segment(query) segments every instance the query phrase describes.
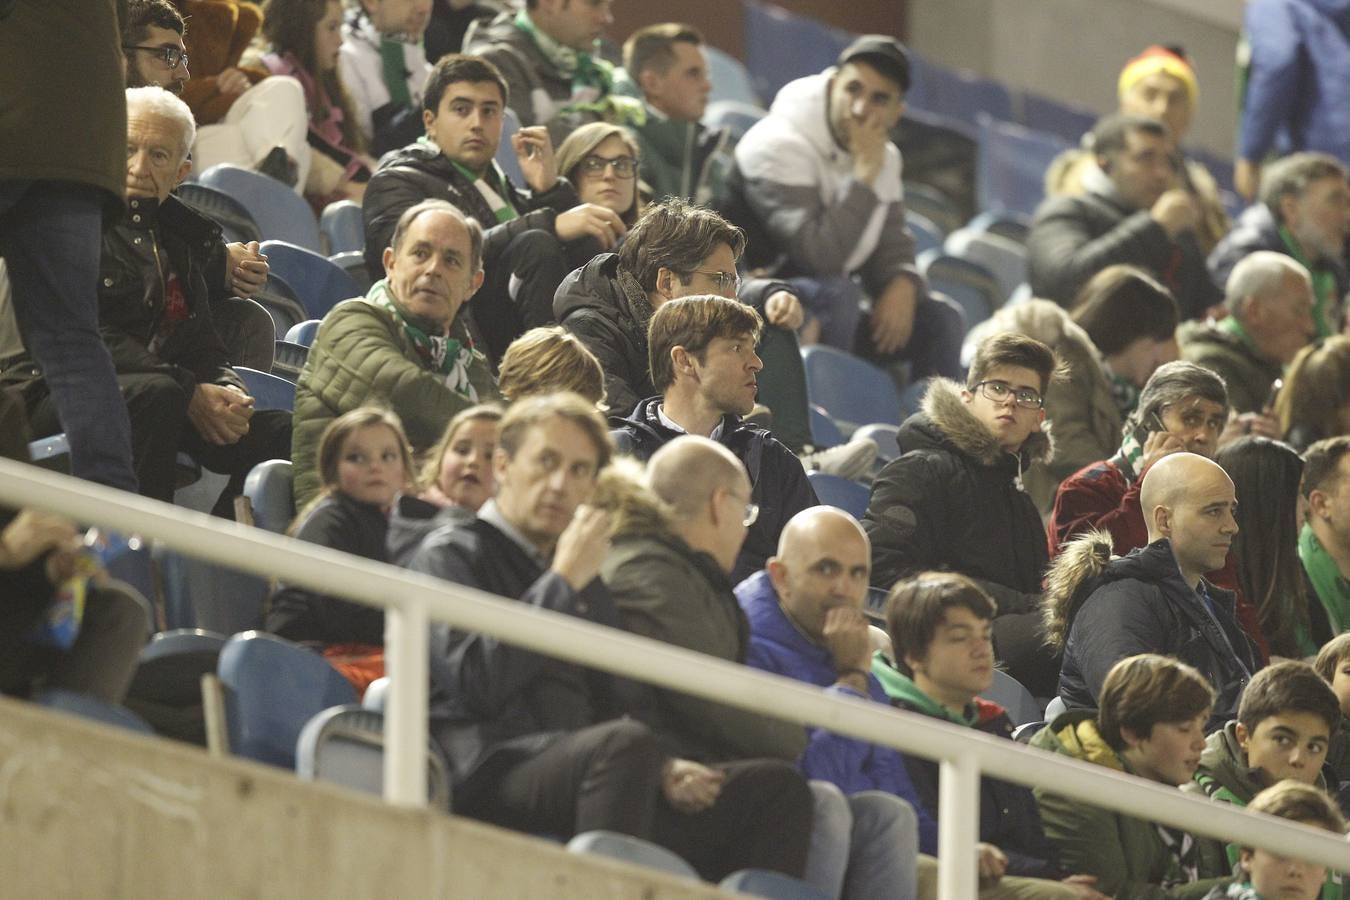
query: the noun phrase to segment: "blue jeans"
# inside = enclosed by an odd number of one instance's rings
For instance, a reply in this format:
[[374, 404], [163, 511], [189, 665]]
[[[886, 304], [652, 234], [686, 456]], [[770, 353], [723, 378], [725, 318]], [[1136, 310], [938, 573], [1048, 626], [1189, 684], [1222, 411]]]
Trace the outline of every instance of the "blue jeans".
[[905, 801], [887, 792], [867, 791], [845, 796], [834, 784], [813, 779], [809, 783], [815, 803], [815, 814], [804, 880], [831, 897], [840, 900], [865, 900], [883, 897], [898, 900], [913, 900], [917, 891], [918, 827], [916, 813]]
[[134, 492], [138, 483], [133, 471], [129, 421], [110, 355], [99, 334], [97, 283], [101, 245], [101, 194], [96, 188], [67, 182], [0, 180], [0, 256], [5, 257], [12, 285], [14, 312], [27, 350], [40, 366], [69, 443], [73, 475]]

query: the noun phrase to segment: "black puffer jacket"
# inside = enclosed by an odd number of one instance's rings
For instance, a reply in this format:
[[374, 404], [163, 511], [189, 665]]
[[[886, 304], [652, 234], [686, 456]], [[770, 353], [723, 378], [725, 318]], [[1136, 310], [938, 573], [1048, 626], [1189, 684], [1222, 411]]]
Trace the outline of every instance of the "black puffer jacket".
[[1258, 665], [1255, 649], [1235, 620], [1233, 593], [1205, 584], [1215, 610], [1212, 616], [1198, 595], [1182, 578], [1168, 540], [1162, 539], [1109, 562], [1103, 572], [1073, 589], [1076, 596], [1085, 598], [1070, 617], [1058, 692], [1069, 708], [1095, 708], [1106, 674], [1119, 659], [1145, 652], [1172, 656], [1196, 668], [1209, 680], [1217, 695], [1210, 722], [1211, 730], [1236, 717], [1240, 694]]
[[1020, 458], [1002, 449], [991, 431], [976, 418], [961, 400], [959, 384], [941, 379], [931, 385], [921, 411], [904, 422], [897, 439], [902, 455], [882, 469], [875, 481], [863, 524], [872, 541], [873, 585], [887, 590], [902, 577], [927, 569], [951, 570], [978, 580], [997, 599], [999, 615], [1026, 612], [1035, 607], [1048, 558], [1044, 531], [1035, 504], [1022, 488], [1020, 472], [1028, 463], [1049, 460], [1052, 447], [1048, 431], [1032, 434], [1023, 445]]
[[[649, 368], [647, 332], [651, 308], [639, 284], [629, 275], [621, 279], [618, 253], [600, 254], [566, 277], [555, 294], [553, 312], [556, 321], [579, 338], [597, 357], [605, 374], [606, 402], [615, 414], [626, 415], [643, 399], [659, 393], [652, 383]], [[785, 282], [766, 279], [749, 279], [742, 282], [737, 298], [763, 314], [767, 298], [781, 290], [792, 291]]]
[[1215, 288], [1206, 269], [1204, 256], [1193, 233], [1185, 232], [1174, 242], [1146, 210], [1130, 211], [1102, 194], [1088, 193], [1081, 196], [1056, 197], [1046, 201], [1038, 210], [1027, 242], [1028, 278], [1035, 296], [1050, 299], [1066, 307], [1073, 302], [1079, 290], [1094, 275], [1111, 264], [1131, 264], [1145, 269], [1171, 289], [1180, 307], [1182, 319], [1204, 318], [1206, 308], [1222, 301], [1222, 293]]
[[[724, 417], [718, 441], [734, 453], [746, 468], [752, 485], [751, 501], [759, 506], [758, 517], [750, 529], [729, 579], [733, 585], [763, 568], [768, 558], [775, 553], [782, 528], [798, 512], [818, 504], [818, 500], [799, 459], [769, 432], [729, 414]], [[645, 462], [663, 445], [684, 433], [667, 428], [657, 416], [662, 398], [654, 397], [640, 402], [628, 418], [611, 417], [612, 433], [619, 453], [630, 454]]]

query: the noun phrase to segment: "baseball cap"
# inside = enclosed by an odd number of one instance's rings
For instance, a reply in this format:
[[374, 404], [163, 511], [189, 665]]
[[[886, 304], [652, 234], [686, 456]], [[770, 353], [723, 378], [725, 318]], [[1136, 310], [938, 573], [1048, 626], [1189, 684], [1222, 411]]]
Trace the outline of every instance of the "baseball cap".
[[889, 36], [872, 34], [858, 37], [841, 53], [836, 64], [842, 66], [850, 61], [860, 60], [866, 62], [897, 82], [903, 91], [907, 92], [910, 86], [910, 63], [907, 52], [899, 41]]

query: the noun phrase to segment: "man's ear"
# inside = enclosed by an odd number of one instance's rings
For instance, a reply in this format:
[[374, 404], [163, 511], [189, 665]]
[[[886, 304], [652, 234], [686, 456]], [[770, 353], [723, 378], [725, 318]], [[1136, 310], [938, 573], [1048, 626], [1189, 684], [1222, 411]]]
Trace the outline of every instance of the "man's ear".
[[386, 277], [391, 274], [391, 270], [395, 257], [394, 251], [392, 247], [386, 247], [383, 252], [381, 258]]
[[649, 96], [658, 85], [661, 78], [660, 74], [649, 68], [642, 71], [637, 77], [637, 83], [644, 96]]
[[1328, 508], [1328, 498], [1327, 494], [1319, 489], [1314, 489], [1308, 494], [1307, 501], [1309, 511], [1312, 516], [1324, 519]]
[[665, 267], [659, 267], [655, 284], [655, 291], [667, 300], [673, 298], [676, 281], [678, 277], [674, 271]]
[[471, 298], [472, 298], [481, 287], [485, 279], [485, 270], [480, 269], [470, 278], [469, 289], [464, 299], [466, 303]]
[[436, 119], [436, 112], [425, 108], [422, 113], [422, 119], [425, 131], [427, 137], [431, 137], [434, 123]]
[[670, 357], [673, 373], [680, 374], [690, 375], [694, 374], [694, 364], [693, 355], [682, 345], [676, 345], [670, 351]]
[[1172, 511], [1166, 506], [1159, 504], [1153, 508], [1150, 514], [1151, 523], [1159, 534], [1170, 539], [1172, 535], [1172, 529], [1171, 525], [1172, 517]]
[[1124, 743], [1127, 749], [1133, 749], [1143, 740], [1133, 728], [1121, 726], [1119, 730], [1122, 743]]
[[500, 486], [504, 478], [507, 467], [510, 461], [509, 455], [504, 447], [497, 445], [494, 449], [492, 459], [492, 467], [495, 481]]
[[1241, 722], [1237, 722], [1235, 728], [1235, 736], [1240, 747], [1244, 754], [1248, 751], [1251, 734], [1245, 726]]
[[1032, 429], [1032, 433], [1038, 433], [1042, 431], [1042, 427], [1046, 417], [1046, 410], [1042, 407], [1039, 411]]

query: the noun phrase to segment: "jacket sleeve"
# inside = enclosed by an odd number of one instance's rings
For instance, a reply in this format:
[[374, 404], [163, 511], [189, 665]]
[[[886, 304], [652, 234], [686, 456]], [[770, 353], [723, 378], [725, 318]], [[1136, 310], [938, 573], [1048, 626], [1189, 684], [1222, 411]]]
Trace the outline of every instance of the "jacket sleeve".
[[950, 537], [940, 492], [945, 475], [922, 454], [912, 454], [892, 461], [877, 475], [862, 523], [871, 541], [873, 566], [872, 584], [887, 590], [899, 579], [917, 570], [942, 567], [941, 548], [948, 545]]
[[638, 391], [647, 380], [646, 373], [632, 372], [621, 346], [625, 339], [606, 318], [585, 307], [569, 313], [562, 321], [562, 326], [577, 337], [595, 355], [603, 370], [607, 405], [615, 414], [626, 415], [644, 398], [638, 396]]
[[1110, 534], [1115, 552], [1121, 555], [1147, 542], [1140, 493], [1142, 478], [1137, 478], [1128, 486], [1118, 502], [1085, 480], [1072, 478], [1063, 482], [1057, 496], [1052, 522], [1056, 551], [1071, 539], [1092, 529], [1103, 530]]
[[915, 265], [915, 239], [907, 225], [903, 201], [897, 201], [888, 205], [884, 222], [876, 247], [863, 264], [861, 274], [864, 286], [871, 297], [879, 297], [896, 277], [905, 277], [915, 282], [916, 291], [921, 294], [926, 286]]
[[[630, 632], [706, 654], [711, 647], [725, 641], [724, 637], [709, 632], [717, 624], [701, 616], [690, 616], [684, 594], [687, 571], [658, 557], [643, 554], [608, 572], [605, 580], [617, 605], [624, 628]], [[795, 761], [806, 743], [802, 726], [673, 691], [661, 691], [662, 698], [678, 730], [710, 746], [727, 758], [774, 758]]]
[[1082, 606], [1071, 629], [1072, 651], [1082, 674], [1087, 692], [1094, 698], [1099, 696], [1107, 674], [1118, 660], [1142, 653], [1154, 652], [1170, 643], [1168, 636], [1169, 624], [1160, 620], [1153, 600], [1158, 594], [1157, 588], [1134, 581], [1117, 581], [1105, 585], [1094, 592]]
[[1250, 48], [1250, 61], [1239, 132], [1238, 157], [1259, 163], [1272, 148], [1277, 132], [1294, 110], [1300, 109], [1300, 71], [1306, 51], [1291, 9], [1286, 3], [1248, 4], [1244, 32]]
[[332, 410], [346, 408], [342, 400], [355, 391], [354, 385], [365, 383], [369, 387], [362, 393], [370, 399], [386, 403], [400, 416], [410, 442], [417, 448], [429, 447], [438, 439], [444, 426], [454, 414], [471, 405], [470, 401], [449, 388], [439, 376], [403, 354], [391, 335], [388, 327], [369, 305], [358, 299], [332, 311], [321, 326], [316, 344], [322, 342], [325, 356], [345, 376], [310, 386]]
[[1027, 244], [1029, 281], [1036, 296], [1045, 297], [1067, 307], [1073, 300], [1077, 292], [1090, 277], [1110, 265], [1120, 263], [1137, 265], [1150, 270], [1159, 270], [1166, 261], [1172, 245], [1162, 227], [1151, 218], [1146, 209], [1133, 213], [1104, 234], [1094, 238], [1088, 229], [1082, 205], [1092, 201], [1067, 197], [1052, 201], [1042, 210], [1029, 235]]
[[[430, 676], [434, 688], [469, 708], [475, 715], [486, 719], [500, 715], [503, 706], [533, 682], [547, 662], [548, 658], [480, 633], [460, 631], [438, 623], [430, 631]], [[455, 543], [433, 542], [420, 548], [408, 565], [411, 570], [430, 574], [471, 587], [481, 587], [462, 548]], [[586, 591], [579, 594], [558, 574], [550, 570], [541, 575], [518, 599], [531, 607], [578, 615], [577, 606]]]
[[1124, 851], [1119, 817], [1112, 812], [1036, 788], [1035, 792], [1046, 834], [1059, 848], [1062, 868], [1068, 872], [1095, 875], [1098, 879], [1094, 887], [1100, 892], [1109, 896], [1131, 900], [1166, 900], [1170, 895], [1162, 886], [1129, 880], [1130, 868]]
[[752, 307], [763, 316], [765, 315], [765, 306], [769, 297], [780, 291], [795, 292], [791, 285], [783, 281], [761, 278], [750, 278], [744, 280], [738, 292], [737, 300]]
[[[763, 178], [745, 177], [744, 195], [755, 215], [768, 231], [776, 245], [784, 250], [798, 268], [813, 275], [845, 275], [844, 265], [859, 242], [880, 199], [870, 186], [850, 177], [834, 200], [827, 204], [822, 198], [817, 184], [790, 184]], [[815, 151], [804, 140], [782, 141], [775, 150], [783, 171], [810, 172], [816, 167], [811, 158]]]

